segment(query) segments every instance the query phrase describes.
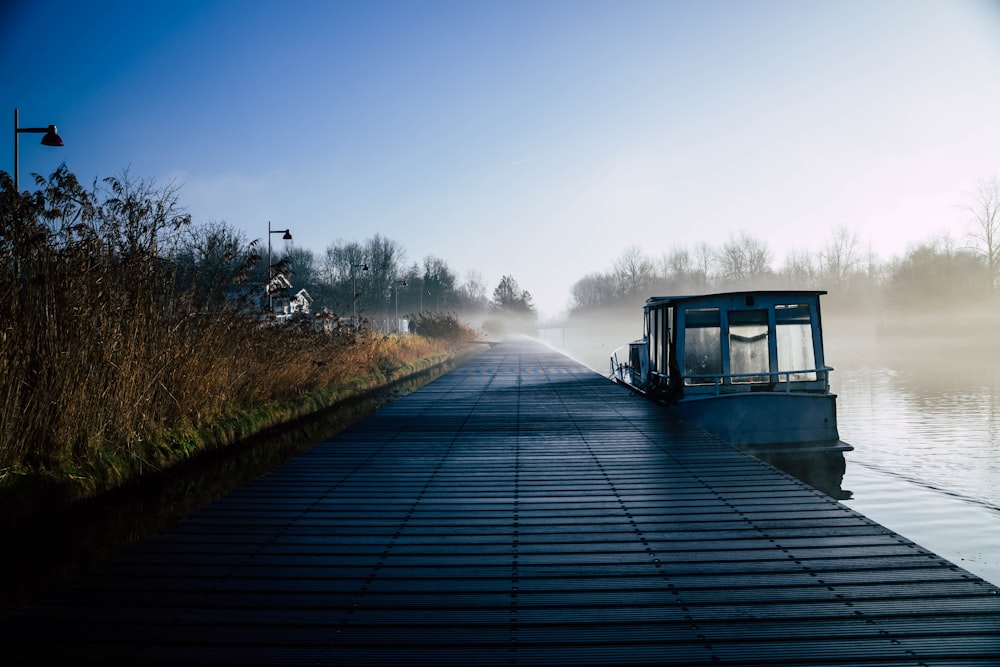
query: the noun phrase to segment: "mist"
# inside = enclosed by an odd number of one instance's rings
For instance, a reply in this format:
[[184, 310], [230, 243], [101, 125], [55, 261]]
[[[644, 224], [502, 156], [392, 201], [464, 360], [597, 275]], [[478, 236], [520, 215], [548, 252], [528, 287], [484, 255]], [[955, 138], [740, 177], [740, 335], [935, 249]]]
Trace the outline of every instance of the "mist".
[[[958, 384], [997, 387], [1000, 363], [1000, 312], [994, 299], [977, 302], [964, 300], [950, 307], [939, 303], [914, 312], [903, 312], [874, 309], [856, 310], [843, 300], [827, 295], [821, 298], [825, 356], [828, 365], [837, 368], [880, 368], [903, 369], [929, 394], [937, 393], [944, 387]], [[537, 331], [540, 339], [603, 375], [610, 375], [610, 358], [614, 351], [643, 336], [642, 304], [630, 304], [573, 314], [562, 320], [543, 323]]]

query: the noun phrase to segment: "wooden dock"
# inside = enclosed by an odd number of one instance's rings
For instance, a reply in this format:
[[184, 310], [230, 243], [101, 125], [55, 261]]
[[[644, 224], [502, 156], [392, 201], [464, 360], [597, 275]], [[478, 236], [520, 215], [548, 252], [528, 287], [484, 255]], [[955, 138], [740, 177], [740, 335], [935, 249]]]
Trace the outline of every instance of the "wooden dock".
[[1, 620], [2, 662], [231, 664], [445, 665], [681, 665], [994, 666], [1000, 664], [1000, 590], [785, 474], [669, 417], [658, 407], [539, 343], [516, 341], [500, 345], [180, 522], [73, 583]]

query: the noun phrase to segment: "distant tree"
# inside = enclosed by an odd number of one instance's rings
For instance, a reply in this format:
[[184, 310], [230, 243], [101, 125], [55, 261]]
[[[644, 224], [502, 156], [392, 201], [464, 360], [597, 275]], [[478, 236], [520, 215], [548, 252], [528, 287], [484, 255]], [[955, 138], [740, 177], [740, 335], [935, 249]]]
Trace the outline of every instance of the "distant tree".
[[374, 313], [389, 313], [389, 306], [393, 296], [394, 282], [400, 278], [403, 272], [402, 264], [405, 260], [405, 250], [400, 243], [377, 234], [365, 242], [365, 262], [368, 266], [368, 271], [364, 272], [364, 281], [365, 289], [362, 294], [361, 302]]
[[293, 245], [290, 245], [285, 255], [290, 265], [291, 275], [290, 279], [296, 292], [300, 289], [314, 290], [316, 285], [321, 279], [321, 266], [312, 250]]
[[[249, 243], [244, 233], [224, 222], [213, 222], [188, 227], [176, 255], [176, 262], [179, 287], [191, 289], [193, 305], [197, 310], [214, 309], [222, 306], [232, 294], [236, 285], [248, 285], [248, 289], [253, 289], [252, 271], [260, 262], [260, 255], [256, 243]], [[256, 282], [256, 289], [261, 290], [262, 282]]]
[[653, 262], [643, 254], [639, 246], [629, 246], [615, 262], [614, 267], [614, 273], [618, 286], [618, 291], [621, 296], [627, 298], [633, 298], [637, 297], [644, 298], [652, 285], [655, 277], [655, 268]]
[[815, 286], [817, 279], [817, 273], [813, 256], [808, 250], [793, 250], [787, 253], [780, 274], [783, 283], [792, 289], [803, 289]]
[[435, 311], [439, 311], [443, 308], [447, 310], [451, 306], [456, 305], [457, 298], [455, 293], [456, 277], [445, 261], [431, 254], [424, 258], [423, 277], [423, 285], [428, 301], [426, 305], [429, 310], [430, 305], [434, 306]]
[[353, 315], [357, 297], [355, 291], [357, 275], [361, 273], [364, 262], [364, 250], [360, 243], [337, 241], [328, 245], [323, 261], [323, 271], [328, 284], [328, 301], [324, 304], [329, 310], [342, 315]]
[[[681, 245], [674, 245], [665, 253], [661, 257], [659, 263], [660, 270], [654, 282], [654, 291], [660, 295], [696, 293], [704, 291], [707, 285], [707, 278], [708, 268], [700, 265], [696, 253]], [[706, 244], [702, 244], [708, 257], [712, 257], [712, 251]]]
[[396, 281], [402, 278], [405, 252], [401, 244], [378, 234], [362, 242], [347, 242], [339, 240], [329, 245], [321, 262], [312, 264], [312, 275], [326, 284], [331, 303], [324, 304], [333, 311], [345, 315], [366, 312], [368, 316], [388, 317], [395, 297]]
[[966, 249], [956, 250], [953, 243], [946, 237], [912, 247], [902, 259], [897, 259], [890, 267], [886, 287], [887, 301], [896, 308], [926, 311], [930, 304], [952, 306], [977, 299], [988, 289], [985, 279], [986, 265], [973, 251]]
[[984, 259], [987, 270], [987, 279], [991, 290], [996, 290], [1000, 276], [1000, 182], [994, 177], [980, 182], [970, 204], [964, 207], [971, 216], [968, 235], [974, 250]]
[[712, 246], [706, 242], [702, 241], [695, 244], [693, 251], [694, 279], [703, 287], [707, 286], [710, 278], [715, 268], [718, 258], [718, 254]]
[[840, 225], [834, 231], [830, 239], [820, 252], [821, 272], [824, 279], [830, 281], [830, 284], [839, 287], [844, 287], [858, 268], [862, 259], [858, 234]]
[[724, 243], [718, 255], [720, 277], [729, 283], [749, 288], [758, 282], [770, 272], [771, 253], [766, 244], [742, 231], [739, 236], [731, 235], [728, 241]]
[[414, 261], [402, 271], [401, 277], [397, 279], [406, 282], [405, 288], [402, 288], [399, 293], [399, 307], [402, 312], [418, 313], [423, 310], [423, 301], [426, 291], [423, 284], [423, 272], [419, 264]]
[[330, 244], [327, 248], [321, 264], [321, 270], [326, 281], [331, 285], [352, 280], [358, 265], [363, 265], [365, 261], [364, 247], [359, 242], [346, 242], [339, 240]]
[[530, 292], [521, 289], [516, 280], [510, 275], [504, 275], [494, 291], [491, 305], [495, 310], [504, 311], [508, 313], [535, 315], [536, 311]]
[[614, 275], [594, 272], [586, 275], [574, 283], [571, 288], [571, 309], [575, 311], [582, 311], [610, 306], [616, 303], [618, 294]]
[[683, 280], [693, 271], [693, 259], [691, 253], [686, 247], [679, 245], [674, 245], [661, 257], [661, 273], [663, 277], [678, 280]]
[[477, 311], [484, 310], [488, 304], [486, 293], [486, 284], [480, 272], [476, 270], [469, 270], [466, 274], [465, 280], [459, 288], [459, 294], [461, 298], [463, 309], [470, 311]]

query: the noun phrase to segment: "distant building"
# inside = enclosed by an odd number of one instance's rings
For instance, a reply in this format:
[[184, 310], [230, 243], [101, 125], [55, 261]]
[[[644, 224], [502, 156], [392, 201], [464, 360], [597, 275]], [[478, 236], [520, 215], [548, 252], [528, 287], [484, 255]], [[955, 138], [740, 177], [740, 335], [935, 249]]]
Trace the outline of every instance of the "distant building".
[[313, 299], [304, 288], [296, 293], [289, 301], [289, 313], [291, 316], [300, 315], [308, 316], [311, 312]]
[[265, 311], [272, 315], [278, 323], [283, 323], [294, 317], [310, 316], [312, 311], [313, 299], [306, 289], [301, 289], [292, 296], [288, 296], [293, 286], [284, 274], [276, 274], [266, 286], [265, 291], [268, 301]]

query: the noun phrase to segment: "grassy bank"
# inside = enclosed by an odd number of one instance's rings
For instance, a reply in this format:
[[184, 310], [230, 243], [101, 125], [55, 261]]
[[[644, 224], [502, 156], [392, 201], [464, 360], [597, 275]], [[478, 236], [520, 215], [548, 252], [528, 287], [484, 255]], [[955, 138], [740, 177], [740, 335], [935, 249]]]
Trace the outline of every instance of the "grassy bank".
[[357, 397], [375, 394], [394, 383], [472, 351], [474, 347], [465, 341], [443, 341], [410, 336], [386, 339], [362, 339], [352, 346], [352, 355], [368, 360], [366, 364], [337, 364], [342, 373], [331, 372], [324, 382], [297, 386], [294, 392], [231, 410], [197, 422], [190, 418], [181, 419], [172, 427], [147, 428], [131, 442], [102, 440], [87, 436], [89, 447], [83, 450], [51, 448], [58, 456], [44, 457], [36, 453], [0, 471], [0, 523], [9, 528], [37, 516], [64, 510], [78, 504], [157, 476], [221, 450], [236, 446], [324, 411], [337, 410], [338, 406]]
[[253, 267], [261, 262], [254, 245], [239, 251], [232, 246], [194, 261], [180, 251], [176, 236], [190, 223], [170, 191], [154, 191], [147, 184], [109, 178], [99, 192], [85, 191], [66, 170], [59, 170], [37, 193], [14, 192], [8, 176], [0, 171], [0, 327], [0, 520], [10, 522], [33, 508], [61, 506], [97, 496], [137, 480], [377, 387], [456, 353], [473, 335], [453, 317], [420, 314], [413, 320], [416, 335], [383, 335], [346, 326], [323, 327], [308, 313], [279, 325], [259, 302], [262, 284], [251, 279]]

